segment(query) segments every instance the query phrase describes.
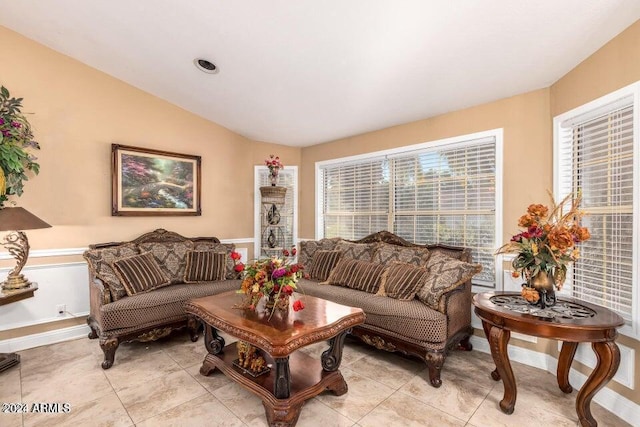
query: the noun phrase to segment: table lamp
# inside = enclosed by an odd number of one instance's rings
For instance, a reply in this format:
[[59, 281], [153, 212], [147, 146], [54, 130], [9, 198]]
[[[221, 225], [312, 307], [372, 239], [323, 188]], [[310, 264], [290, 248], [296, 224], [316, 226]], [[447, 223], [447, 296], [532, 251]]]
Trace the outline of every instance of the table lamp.
[[17, 264], [9, 273], [7, 278], [2, 284], [3, 291], [10, 291], [29, 287], [30, 282], [21, 272], [28, 258], [30, 248], [26, 234], [22, 230], [49, 228], [52, 226], [45, 222], [21, 207], [7, 207], [0, 210], [0, 231], [9, 231], [1, 243], [16, 260]]

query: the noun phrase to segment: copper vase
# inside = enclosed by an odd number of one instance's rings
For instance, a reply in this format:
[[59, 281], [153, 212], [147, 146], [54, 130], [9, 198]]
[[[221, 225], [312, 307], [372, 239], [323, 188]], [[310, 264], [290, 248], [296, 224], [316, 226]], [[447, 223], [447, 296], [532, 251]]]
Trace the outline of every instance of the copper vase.
[[540, 306], [542, 309], [553, 306], [556, 302], [555, 289], [555, 281], [551, 273], [541, 271], [531, 278], [528, 285], [538, 291], [540, 298], [535, 304]]

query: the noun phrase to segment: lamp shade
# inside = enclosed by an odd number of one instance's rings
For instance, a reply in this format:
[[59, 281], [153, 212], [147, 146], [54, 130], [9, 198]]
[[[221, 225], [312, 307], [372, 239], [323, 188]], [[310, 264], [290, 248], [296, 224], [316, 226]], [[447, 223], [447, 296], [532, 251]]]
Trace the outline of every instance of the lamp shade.
[[48, 228], [52, 226], [50, 225], [25, 209], [21, 207], [7, 207], [0, 210], [0, 231], [26, 230]]

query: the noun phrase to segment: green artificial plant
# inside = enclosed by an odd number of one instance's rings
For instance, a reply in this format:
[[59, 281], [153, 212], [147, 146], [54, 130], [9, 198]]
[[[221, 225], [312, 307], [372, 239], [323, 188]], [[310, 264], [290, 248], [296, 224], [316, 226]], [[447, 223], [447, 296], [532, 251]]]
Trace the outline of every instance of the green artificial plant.
[[4, 204], [11, 195], [21, 196], [23, 192], [24, 181], [28, 181], [27, 170], [37, 175], [39, 171], [39, 164], [34, 161], [38, 159], [29, 152], [40, 149], [39, 144], [33, 140], [33, 134], [29, 122], [21, 111], [22, 105], [22, 98], [12, 98], [9, 91], [2, 85], [0, 91], [0, 208], [4, 208]]

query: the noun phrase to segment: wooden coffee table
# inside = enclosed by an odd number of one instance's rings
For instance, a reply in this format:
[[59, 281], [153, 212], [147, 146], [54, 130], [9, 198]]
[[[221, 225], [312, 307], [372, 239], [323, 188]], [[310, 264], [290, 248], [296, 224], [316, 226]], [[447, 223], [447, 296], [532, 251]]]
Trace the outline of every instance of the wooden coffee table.
[[[267, 419], [271, 426], [292, 426], [296, 424], [301, 408], [305, 401], [328, 389], [336, 395], [347, 393], [347, 385], [339, 370], [345, 336], [353, 326], [364, 323], [365, 315], [361, 309], [346, 306], [310, 296], [296, 296], [304, 301], [305, 309], [295, 313], [291, 308], [285, 313], [276, 312], [269, 320], [269, 315], [260, 303], [255, 312], [236, 308], [244, 296], [232, 291], [217, 295], [190, 300], [185, 306], [187, 312], [203, 321], [205, 328], [205, 345], [208, 352], [199, 373], [206, 376], [217, 369], [262, 399]], [[225, 346], [224, 339], [217, 334], [217, 330], [223, 331], [262, 350], [267, 363], [271, 365], [271, 371], [255, 377], [232, 364], [238, 358], [236, 342]], [[297, 350], [305, 346], [329, 339], [329, 347], [319, 360]]]
[[597, 365], [576, 396], [576, 410], [581, 426], [596, 427], [597, 423], [590, 412], [590, 404], [593, 397], [616, 373], [620, 360], [620, 353], [615, 341], [617, 334], [617, 328], [624, 324], [624, 320], [617, 314], [606, 308], [568, 297], [561, 297], [555, 306], [550, 309], [531, 311], [533, 307], [524, 301], [520, 293], [510, 293], [486, 293], [476, 294], [473, 299], [475, 312], [482, 321], [485, 334], [489, 342], [496, 368], [490, 375], [496, 381], [502, 379], [504, 387], [504, 395], [500, 405], [501, 410], [507, 414], [513, 413], [517, 394], [515, 379], [507, 353], [508, 342], [512, 331], [562, 341], [557, 370], [557, 381], [560, 389], [565, 393], [571, 393], [573, 389], [569, 382], [569, 371], [579, 342], [590, 342], [597, 357]]

